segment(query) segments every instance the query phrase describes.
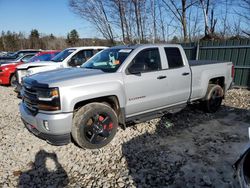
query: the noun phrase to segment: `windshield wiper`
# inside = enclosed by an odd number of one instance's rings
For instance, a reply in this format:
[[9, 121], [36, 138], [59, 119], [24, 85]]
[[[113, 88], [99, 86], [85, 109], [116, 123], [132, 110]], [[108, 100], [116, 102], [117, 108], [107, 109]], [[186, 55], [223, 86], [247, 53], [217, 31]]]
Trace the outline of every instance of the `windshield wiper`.
[[80, 67], [83, 68], [90, 69], [94, 69], [96, 68], [90, 67]]

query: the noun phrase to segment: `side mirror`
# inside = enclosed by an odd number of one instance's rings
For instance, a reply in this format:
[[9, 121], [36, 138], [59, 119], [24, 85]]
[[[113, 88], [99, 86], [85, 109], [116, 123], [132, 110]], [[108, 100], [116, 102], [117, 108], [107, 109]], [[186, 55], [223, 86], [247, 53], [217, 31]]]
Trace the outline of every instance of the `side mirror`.
[[77, 62], [76, 59], [71, 59], [68, 63], [69, 66], [73, 67], [77, 66]]
[[28, 61], [28, 59], [27, 59], [20, 60], [24, 63], [27, 63]]
[[132, 65], [131, 67], [128, 68], [128, 72], [131, 74], [138, 75], [140, 76], [141, 75], [141, 71], [134, 69]]

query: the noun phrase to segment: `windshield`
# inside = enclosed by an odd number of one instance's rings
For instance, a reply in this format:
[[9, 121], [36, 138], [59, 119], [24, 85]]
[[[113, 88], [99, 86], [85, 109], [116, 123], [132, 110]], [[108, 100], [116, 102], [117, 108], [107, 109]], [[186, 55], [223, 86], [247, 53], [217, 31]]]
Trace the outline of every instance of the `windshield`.
[[71, 53], [75, 51], [77, 49], [66, 49], [64, 50], [58, 54], [53, 58], [52, 57], [51, 61], [56, 62], [61, 62], [68, 57]]
[[43, 54], [41, 55], [37, 55], [32, 57], [28, 62], [32, 62], [43, 61], [50, 61], [52, 58], [53, 56], [54, 58], [54, 54]]
[[124, 61], [132, 51], [132, 49], [119, 49], [115, 48], [117, 49], [107, 49], [100, 52], [81, 66], [82, 68], [95, 69], [99, 69], [105, 72], [116, 72], [117, 70]]

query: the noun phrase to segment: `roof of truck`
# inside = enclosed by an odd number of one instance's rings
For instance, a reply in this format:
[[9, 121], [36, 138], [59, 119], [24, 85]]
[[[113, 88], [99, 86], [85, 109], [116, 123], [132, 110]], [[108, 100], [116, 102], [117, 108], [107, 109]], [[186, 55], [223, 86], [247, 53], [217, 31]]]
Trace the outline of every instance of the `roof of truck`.
[[125, 49], [135, 49], [141, 47], [157, 47], [161, 46], [168, 47], [176, 47], [181, 45], [175, 44], [132, 44], [130, 45], [121, 45], [112, 47], [110, 47], [114, 49], [118, 48], [116, 49], [122, 49], [120, 48]]
[[45, 50], [40, 52], [39, 51], [36, 55], [50, 54], [56, 53], [62, 51], [60, 50]]
[[77, 49], [75, 50], [84, 49], [104, 49], [109, 47], [103, 46], [83, 46], [81, 47], [70, 47], [66, 49]]

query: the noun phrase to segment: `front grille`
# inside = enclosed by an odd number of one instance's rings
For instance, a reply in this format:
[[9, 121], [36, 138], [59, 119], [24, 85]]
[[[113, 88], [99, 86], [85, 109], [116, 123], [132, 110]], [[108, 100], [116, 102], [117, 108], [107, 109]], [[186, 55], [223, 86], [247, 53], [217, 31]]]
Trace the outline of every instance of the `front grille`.
[[18, 70], [17, 73], [18, 77], [17, 75], [18, 79], [18, 81], [21, 85], [22, 81], [22, 78], [26, 76], [27, 74], [27, 70]]
[[17, 71], [14, 72], [16, 73], [14, 73], [16, 77], [17, 83], [19, 83], [19, 76]]
[[35, 89], [31, 89], [33, 88], [29, 86], [25, 84], [24, 83], [22, 90], [23, 90], [22, 92], [23, 102], [24, 104], [33, 115], [36, 115], [38, 111], [38, 102], [37, 93]]

